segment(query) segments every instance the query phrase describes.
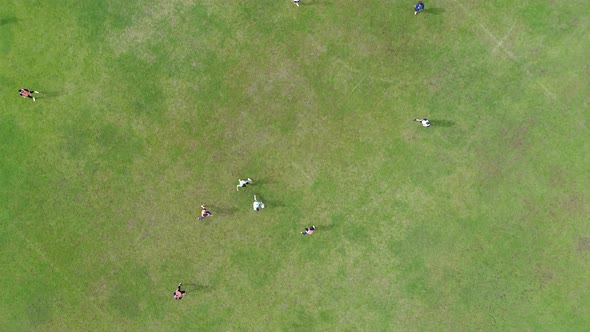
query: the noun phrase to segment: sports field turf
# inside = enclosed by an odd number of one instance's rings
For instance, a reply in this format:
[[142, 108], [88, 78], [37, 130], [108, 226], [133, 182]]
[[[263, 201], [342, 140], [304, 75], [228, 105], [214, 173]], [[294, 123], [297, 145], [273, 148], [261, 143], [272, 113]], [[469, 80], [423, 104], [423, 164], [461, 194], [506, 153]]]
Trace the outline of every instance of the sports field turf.
[[[289, 0], [16, 1], [2, 0], [0, 24], [0, 331], [266, 331], [287, 330], [336, 331], [583, 331], [590, 327], [590, 132], [590, 8], [585, 1], [479, 1], [439, 0], [426, 3], [426, 12], [413, 16], [412, 2], [397, 0], [302, 0], [299, 9]], [[24, 87], [41, 91], [36, 102], [18, 97], [17, 90]], [[175, 301], [171, 294], [180, 280], [188, 292], [183, 301]], [[263, 211], [252, 212], [252, 194], [257, 193], [267, 205]], [[236, 192], [237, 178], [251, 177], [255, 184]], [[206, 203], [214, 215], [197, 222], [201, 203]], [[414, 118], [429, 117], [433, 126], [423, 129]], [[298, 234], [312, 224], [318, 229], [311, 237]]]

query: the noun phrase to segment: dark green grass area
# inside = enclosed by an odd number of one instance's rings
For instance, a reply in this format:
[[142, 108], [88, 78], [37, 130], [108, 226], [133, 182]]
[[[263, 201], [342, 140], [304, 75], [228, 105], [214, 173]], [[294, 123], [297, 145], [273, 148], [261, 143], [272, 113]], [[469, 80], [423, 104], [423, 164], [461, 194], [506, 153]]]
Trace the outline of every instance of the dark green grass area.
[[[588, 120], [589, 98], [590, 11], [583, 2], [427, 1], [426, 11], [414, 17], [411, 2], [303, 0], [298, 9], [289, 1], [93, 1], [9, 2], [0, 15], [0, 154], [0, 288], [0, 331], [194, 330], [583, 330], [590, 325], [590, 228], [587, 221], [590, 212]], [[17, 96], [20, 87], [41, 90], [36, 103]], [[180, 280], [188, 292], [183, 301], [174, 301], [171, 294]], [[254, 192], [268, 207], [257, 213], [251, 210]], [[254, 184], [236, 193], [237, 178], [254, 178]], [[202, 203], [207, 204], [214, 216], [197, 222]], [[426, 116], [433, 124], [428, 130], [412, 120]], [[313, 236], [298, 233], [312, 224], [319, 228]]]

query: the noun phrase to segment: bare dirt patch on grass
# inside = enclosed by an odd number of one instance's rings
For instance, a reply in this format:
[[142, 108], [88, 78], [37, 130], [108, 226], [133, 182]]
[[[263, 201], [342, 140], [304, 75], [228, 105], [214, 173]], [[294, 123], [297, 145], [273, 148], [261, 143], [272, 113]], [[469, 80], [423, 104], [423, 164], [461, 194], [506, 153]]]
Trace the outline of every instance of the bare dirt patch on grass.
[[[122, 31], [118, 31], [110, 36], [110, 44], [115, 52], [115, 54], [121, 54], [140, 45], [153, 41], [160, 41], [167, 37], [164, 31], [160, 28], [162, 23], [165, 22], [167, 26], [173, 26], [177, 23], [180, 12], [194, 5], [190, 0], [170, 0], [161, 2], [153, 7], [146, 7], [142, 12], [138, 13], [133, 17], [131, 25]], [[146, 54], [146, 60], [150, 59], [151, 55]]]
[[589, 250], [590, 252], [590, 237], [582, 236], [577, 239], [577, 243], [576, 250], [578, 253], [587, 253]]

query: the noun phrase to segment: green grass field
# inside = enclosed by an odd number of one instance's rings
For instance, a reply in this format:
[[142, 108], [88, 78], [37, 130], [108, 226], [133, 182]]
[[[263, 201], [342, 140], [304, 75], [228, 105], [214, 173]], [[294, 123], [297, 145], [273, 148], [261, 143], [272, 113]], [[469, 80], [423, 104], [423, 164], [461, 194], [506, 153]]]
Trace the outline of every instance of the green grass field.
[[[4, 0], [0, 14], [0, 262], [0, 331], [324, 331], [583, 331], [590, 327], [590, 133], [590, 9], [584, 1], [435, 0], [426, 2], [427, 11], [414, 17], [411, 0], [303, 0], [297, 9], [290, 0], [42, 1]], [[36, 102], [17, 96], [22, 87], [41, 91]], [[257, 213], [252, 211], [252, 194], [259, 194], [268, 207]], [[180, 280], [188, 292], [181, 302], [170, 296]], [[237, 178], [253, 177], [255, 184], [236, 193]], [[206, 203], [215, 215], [197, 222], [201, 203]], [[433, 125], [426, 130], [412, 119], [427, 116]], [[300, 236], [302, 229], [315, 224], [318, 229], [313, 236]]]

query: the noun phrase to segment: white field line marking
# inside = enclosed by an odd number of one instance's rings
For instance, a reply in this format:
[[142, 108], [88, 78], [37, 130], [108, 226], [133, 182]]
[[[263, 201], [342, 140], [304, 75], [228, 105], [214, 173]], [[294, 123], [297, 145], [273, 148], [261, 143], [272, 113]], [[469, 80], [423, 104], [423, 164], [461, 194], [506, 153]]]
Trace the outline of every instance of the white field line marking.
[[340, 65], [340, 66], [344, 67], [348, 70], [355, 73], [360, 73], [360, 70], [353, 68], [341, 59], [337, 59], [336, 61], [335, 59], [335, 63]]
[[[25, 236], [21, 230], [17, 230], [17, 232], [31, 250], [35, 251], [39, 257], [49, 265], [63, 280], [67, 281], [71, 285], [75, 285], [60, 268], [51, 261], [47, 257], [43, 252], [39, 246], [34, 243], [26, 236]], [[96, 310], [96, 311], [101, 313], [105, 317], [109, 317], [105, 310], [92, 301], [90, 301], [92, 305]], [[85, 292], [76, 292], [76, 294], [82, 294], [81, 297], [86, 298]], [[118, 265], [122, 267], [121, 263]], [[87, 304], [89, 301], [85, 301]]]
[[515, 25], [514, 23], [512, 26], [503, 38], [497, 44], [492, 51], [493, 52], [494, 52], [499, 48], [503, 48], [502, 44], [505, 42], [511, 33]]
[[[500, 40], [481, 23], [480, 22], [479, 27], [497, 44], [492, 51], [493, 52], [498, 48], [502, 50], [512, 61], [517, 62], [517, 58], [511, 51], [506, 48], [503, 44], [510, 34], [514, 28], [515, 24], [513, 24], [506, 35]], [[556, 94], [551, 91], [544, 83], [538, 82], [539, 86], [545, 91], [546, 95], [555, 100], [557, 99]], [[473, 15], [461, 4], [456, 0], [452, 0], [465, 14], [469, 19], [474, 20]], [[531, 77], [535, 77], [528, 68], [525, 68], [525, 72]]]
[[[46, 256], [39, 246], [34, 243], [26, 236], [21, 231], [17, 229], [17, 232], [31, 250], [35, 251], [40, 258], [44, 261], [64, 280], [66, 280], [69, 285], [75, 285], [60, 268], [51, 261]], [[103, 317], [110, 317], [105, 313], [107, 312], [92, 301], [85, 301], [86, 303], [91, 302], [96, 311], [102, 313]], [[85, 296], [85, 292], [75, 292], [78, 294], [82, 294], [82, 296]]]
[[485, 31], [492, 40], [496, 43], [496, 47], [493, 49], [500, 48], [510, 59], [515, 60], [516, 58], [512, 52], [508, 50], [503, 46], [502, 45], [503, 41], [498, 40], [483, 24], [479, 24], [483, 31]]
[[72, 283], [71, 282], [65, 274], [55, 265], [47, 258], [43, 251], [26, 236], [19, 230], [17, 230], [17, 231], [21, 237], [28, 246], [30, 248], [37, 253], [38, 256], [44, 261], [54, 270], [59, 273], [63, 275], [62, 278], [68, 282], [70, 284]]
[[[546, 87], [546, 85], [540, 82], [538, 82], [538, 83], [551, 98], [555, 100], [557, 99], [557, 96]], [[527, 73], [528, 71], [530, 76], [531, 75], [528, 69], [527, 68]]]
[[297, 169], [301, 174], [311, 182], [313, 182], [313, 180], [311, 176], [307, 173], [305, 172], [303, 168], [296, 163], [295, 162], [291, 162], [292, 166]]
[[282, 13], [280, 14], [273, 20], [273, 24], [277, 24], [276, 23], [283, 15]]
[[[496, 43], [496, 47], [493, 49], [495, 49], [499, 47], [507, 56], [513, 60], [517, 58], [508, 50], [503, 46], [501, 45], [505, 42], [499, 40], [485, 25], [482, 24], [484, 23], [479, 23], [479, 27]], [[471, 20], [474, 20], [473, 17], [467, 8], [460, 3], [459, 1], [455, 0], [453, 0], [461, 9]], [[510, 31], [512, 31], [512, 28], [510, 28]]]
[[360, 80], [349, 94], [350, 95], [352, 95], [360, 85], [364, 82], [367, 77], [366, 75], [365, 77], [364, 77]]

